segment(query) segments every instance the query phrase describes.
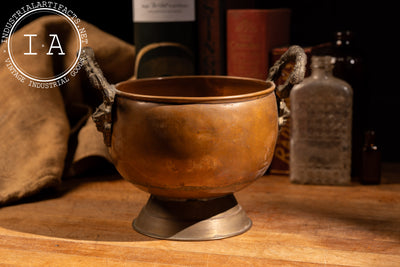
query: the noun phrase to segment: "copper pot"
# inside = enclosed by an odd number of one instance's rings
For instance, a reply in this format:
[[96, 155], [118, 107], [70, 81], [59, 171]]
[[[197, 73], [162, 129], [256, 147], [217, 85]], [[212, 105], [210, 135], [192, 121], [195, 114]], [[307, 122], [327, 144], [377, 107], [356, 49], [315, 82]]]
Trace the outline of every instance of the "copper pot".
[[[93, 51], [86, 47], [83, 52], [85, 65], [94, 86], [102, 91], [104, 100], [93, 116], [99, 130], [104, 133], [104, 139], [116, 168], [124, 178], [141, 189], [151, 194], [153, 199], [166, 199], [172, 203], [190, 200], [209, 201], [218, 198], [225, 198], [250, 184], [265, 173], [271, 162], [277, 138], [279, 123], [283, 123], [287, 113], [283, 102], [280, 106], [281, 113], [279, 118], [274, 82], [284, 65], [290, 61], [297, 59], [295, 70], [285, 84], [279, 90], [279, 94], [287, 94], [291, 87], [304, 77], [305, 55], [302, 49], [296, 46], [291, 48], [271, 70], [268, 81], [253, 79], [224, 76], [183, 76], [130, 80], [111, 86], [103, 76], [94, 59]], [[146, 219], [145, 225], [156, 216], [164, 216], [153, 214], [151, 219]]]

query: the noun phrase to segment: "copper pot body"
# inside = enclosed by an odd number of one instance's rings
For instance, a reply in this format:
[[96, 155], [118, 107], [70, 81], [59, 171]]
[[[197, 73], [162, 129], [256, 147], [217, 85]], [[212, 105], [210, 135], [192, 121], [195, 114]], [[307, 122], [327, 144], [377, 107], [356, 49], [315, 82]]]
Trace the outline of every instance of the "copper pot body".
[[124, 178], [141, 189], [154, 195], [175, 199], [205, 199], [227, 195], [242, 189], [264, 174], [271, 162], [278, 134], [278, 119], [274, 83], [259, 80], [221, 76], [193, 76], [135, 80], [127, 81], [116, 85], [116, 94], [113, 109], [111, 145], [109, 151], [114, 164]]
[[[300, 46], [291, 46], [271, 68], [266, 81], [226, 76], [183, 76], [130, 80], [114, 85], [108, 83], [95, 59], [93, 50], [88, 47], [83, 49], [81, 59], [91, 84], [102, 93], [103, 102], [91, 116], [97, 128], [102, 133], [114, 164], [122, 177], [150, 194], [149, 200], [132, 224], [135, 230], [151, 237], [174, 240], [210, 240], [224, 238], [240, 234], [248, 230], [252, 223], [234, 197], [233, 193], [242, 189], [264, 174], [272, 161], [278, 133], [278, 128], [285, 123], [289, 111], [283, 99], [288, 96], [292, 86], [304, 79], [306, 56]], [[293, 70], [276, 89], [274, 83], [280, 76], [288, 63], [293, 63]]]

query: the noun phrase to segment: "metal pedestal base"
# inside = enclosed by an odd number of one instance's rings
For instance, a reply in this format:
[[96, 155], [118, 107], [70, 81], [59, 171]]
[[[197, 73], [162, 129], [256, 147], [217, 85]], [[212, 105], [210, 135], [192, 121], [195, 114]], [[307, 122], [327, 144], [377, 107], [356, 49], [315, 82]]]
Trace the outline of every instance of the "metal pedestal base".
[[252, 223], [236, 200], [232, 194], [223, 197], [206, 200], [173, 200], [161, 198], [151, 195], [147, 203], [132, 224], [134, 229], [140, 233], [152, 237], [161, 239], [195, 241], [220, 239], [242, 234], [251, 227]]

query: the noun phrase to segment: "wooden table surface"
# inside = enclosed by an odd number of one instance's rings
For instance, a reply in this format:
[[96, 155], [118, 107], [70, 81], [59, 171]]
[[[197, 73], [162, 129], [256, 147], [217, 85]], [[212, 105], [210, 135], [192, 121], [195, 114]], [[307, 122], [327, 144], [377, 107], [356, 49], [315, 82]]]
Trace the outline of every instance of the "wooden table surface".
[[357, 184], [349, 186], [325, 186], [295, 185], [290, 183], [287, 176], [266, 175], [245, 189], [235, 194], [237, 199], [253, 222], [252, 228], [244, 234], [222, 240], [199, 242], [168, 241], [149, 238], [134, 231], [131, 226], [132, 221], [147, 200], [148, 194], [139, 190], [116, 175], [77, 178], [65, 180], [57, 192], [48, 192], [31, 201], [11, 206], [0, 208], [0, 265], [23, 266], [319, 266], [323, 265], [366, 266], [400, 266], [400, 173], [391, 171], [391, 175], [384, 177], [383, 184], [376, 186], [364, 186]]

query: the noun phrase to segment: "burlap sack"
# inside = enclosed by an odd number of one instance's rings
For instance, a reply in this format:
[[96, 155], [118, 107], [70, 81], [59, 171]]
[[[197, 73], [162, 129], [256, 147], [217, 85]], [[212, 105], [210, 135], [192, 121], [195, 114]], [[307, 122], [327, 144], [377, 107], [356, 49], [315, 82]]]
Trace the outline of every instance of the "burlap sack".
[[[69, 82], [59, 87], [48, 89], [41, 89], [29, 87], [26, 83], [21, 83], [15, 78], [7, 67], [6, 61], [8, 54], [4, 52], [6, 48], [3, 43], [0, 52], [0, 206], [11, 203], [36, 193], [45, 188], [60, 183], [64, 174], [74, 174], [77, 170], [73, 168], [74, 164], [88, 157], [95, 156], [108, 157], [101, 133], [97, 132], [90, 116], [91, 112], [101, 101], [101, 95], [90, 86], [83, 68], [76, 77], [71, 77]], [[80, 26], [85, 28], [88, 35], [88, 45], [94, 49], [98, 62], [109, 82], [114, 83], [125, 80], [133, 75], [135, 54], [134, 46], [116, 38], [81, 20]], [[67, 36], [71, 33], [72, 27], [66, 27], [66, 20], [58, 16], [44, 16], [28, 24], [14, 35], [14, 43], [22, 46], [14, 45], [13, 50], [16, 57], [26, 49], [26, 39], [20, 31], [37, 33], [35, 41], [48, 45], [51, 39], [44, 37], [47, 30], [57, 26]], [[51, 62], [51, 58], [33, 61], [28, 63], [45, 75], [50, 75], [53, 70], [63, 68], [65, 63], [61, 61]], [[29, 60], [28, 56], [23, 60]]]

